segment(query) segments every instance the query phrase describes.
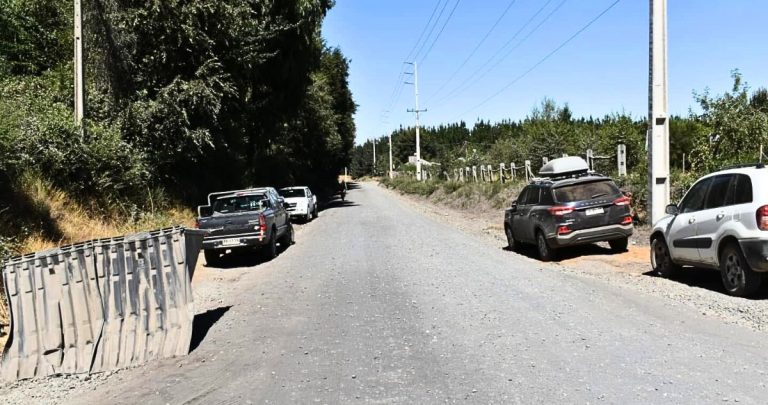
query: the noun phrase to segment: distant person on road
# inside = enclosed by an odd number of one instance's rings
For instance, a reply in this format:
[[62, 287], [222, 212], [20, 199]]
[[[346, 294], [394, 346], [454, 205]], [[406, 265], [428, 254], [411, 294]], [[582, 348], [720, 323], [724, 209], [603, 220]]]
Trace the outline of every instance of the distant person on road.
[[341, 200], [344, 201], [347, 190], [346, 180], [342, 180], [340, 190]]

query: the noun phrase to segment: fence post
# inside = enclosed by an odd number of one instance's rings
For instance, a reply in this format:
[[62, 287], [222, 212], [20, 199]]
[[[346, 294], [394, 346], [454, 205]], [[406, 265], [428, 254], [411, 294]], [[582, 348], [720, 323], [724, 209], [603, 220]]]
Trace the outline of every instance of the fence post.
[[505, 168], [505, 164], [504, 163], [500, 163], [499, 166], [499, 170], [500, 174], [499, 181], [502, 183], [504, 183]]
[[626, 144], [619, 144], [617, 148], [618, 176], [627, 176], [626, 159]]
[[514, 162], [511, 162], [510, 164], [511, 178], [513, 182], [516, 178], [516, 170], [517, 170], [516, 166]]
[[526, 183], [529, 182], [530, 182], [530, 178], [529, 174], [531, 173], [531, 161], [529, 160], [525, 160], [525, 173]]
[[475, 182], [475, 184], [478, 180], [477, 175], [477, 167], [473, 165], [472, 168], [472, 172], [473, 182]]

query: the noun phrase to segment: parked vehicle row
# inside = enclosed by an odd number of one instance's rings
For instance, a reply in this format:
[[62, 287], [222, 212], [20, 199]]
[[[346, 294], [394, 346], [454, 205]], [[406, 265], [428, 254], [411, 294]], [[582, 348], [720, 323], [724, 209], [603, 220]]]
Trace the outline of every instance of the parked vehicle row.
[[317, 198], [307, 187], [290, 187], [279, 191], [271, 187], [261, 187], [248, 189], [217, 192], [208, 195], [208, 204], [198, 207], [197, 227], [208, 231], [202, 246], [207, 264], [214, 266], [220, 263], [222, 256], [228, 252], [243, 251], [257, 251], [266, 260], [271, 260], [278, 255], [278, 245], [284, 249], [294, 243], [294, 231], [291, 218], [298, 216], [308, 221], [317, 216]]
[[[768, 189], [763, 189], [759, 184], [768, 184], [768, 171], [763, 164], [750, 164], [718, 171], [704, 176], [697, 180], [678, 204], [666, 206], [666, 216], [653, 225], [650, 237], [650, 261], [653, 271], [660, 276], [672, 278], [679, 275], [683, 268], [719, 270], [726, 293], [736, 296], [751, 296], [759, 290], [768, 274]], [[612, 250], [619, 252], [627, 250], [628, 238], [633, 234], [633, 218], [630, 207], [630, 198], [623, 194], [610, 178], [590, 172], [586, 162], [578, 157], [566, 157], [553, 160], [541, 168], [539, 175], [523, 188], [517, 198], [505, 212], [504, 228], [510, 250], [517, 250], [522, 243], [534, 245], [542, 262], [552, 260], [562, 248], [597, 242], [608, 242]]]

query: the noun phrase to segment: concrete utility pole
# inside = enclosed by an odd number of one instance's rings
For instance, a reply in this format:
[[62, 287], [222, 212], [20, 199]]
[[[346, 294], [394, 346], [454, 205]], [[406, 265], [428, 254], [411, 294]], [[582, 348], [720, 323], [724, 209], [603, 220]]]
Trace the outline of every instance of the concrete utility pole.
[[392, 179], [393, 177], [393, 171], [392, 152], [392, 141], [391, 132], [389, 135], [389, 178]]
[[83, 66], [82, 43], [82, 25], [81, 0], [74, 0], [74, 89], [75, 93], [74, 98], [74, 113], [75, 123], [81, 127], [84, 114], [84, 93]]
[[420, 142], [420, 128], [419, 119], [421, 111], [426, 113], [427, 109], [421, 110], [419, 108], [418, 73], [418, 68], [417, 63], [406, 62], [406, 63], [414, 66], [414, 70], [413, 74], [414, 78], [414, 83], [405, 82], [408, 84], [413, 84], [415, 92], [415, 109], [409, 109], [406, 111], [415, 113], [416, 121], [416, 180], [422, 180], [421, 165]]
[[650, 0], [650, 15], [649, 108], [648, 152], [649, 168], [649, 207], [651, 223], [655, 223], [665, 215], [665, 208], [670, 199], [669, 160], [668, 86], [667, 39], [667, 0]]

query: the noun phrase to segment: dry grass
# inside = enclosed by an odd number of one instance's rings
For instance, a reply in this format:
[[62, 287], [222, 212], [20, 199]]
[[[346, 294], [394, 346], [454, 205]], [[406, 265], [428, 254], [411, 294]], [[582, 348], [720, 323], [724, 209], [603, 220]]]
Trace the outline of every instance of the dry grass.
[[0, 284], [0, 359], [2, 356], [3, 349], [8, 338], [8, 334], [9, 332], [8, 327], [10, 323], [10, 314], [9, 314], [4, 290], [2, 284]]
[[[46, 222], [45, 226], [38, 226], [39, 229], [55, 229], [56, 232], [33, 231], [25, 237], [19, 240], [13, 250], [19, 254], [24, 254], [56, 247], [77, 242], [161, 228], [175, 225], [194, 226], [195, 213], [191, 210], [180, 206], [154, 210], [150, 212], [131, 214], [127, 213], [101, 214], [93, 214], [94, 211], [72, 199], [67, 193], [57, 189], [42, 181], [31, 179], [22, 183], [21, 190], [31, 207], [37, 212], [45, 212], [45, 217], [39, 220]], [[2, 274], [0, 274], [0, 336], [0, 356], [7, 337], [9, 317], [2, 281]], [[57, 237], [50, 237], [53, 233]]]
[[107, 215], [95, 215], [84, 206], [70, 198], [67, 193], [56, 189], [41, 181], [34, 181], [26, 187], [26, 194], [32, 202], [47, 211], [61, 237], [54, 240], [40, 232], [34, 233], [21, 241], [21, 253], [28, 253], [73, 243], [99, 238], [110, 237], [130, 233], [143, 231], [176, 225], [193, 226], [195, 215], [192, 210], [180, 207], [172, 207], [167, 209], [130, 216], [117, 214]]

